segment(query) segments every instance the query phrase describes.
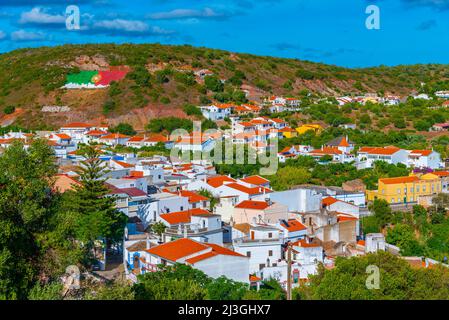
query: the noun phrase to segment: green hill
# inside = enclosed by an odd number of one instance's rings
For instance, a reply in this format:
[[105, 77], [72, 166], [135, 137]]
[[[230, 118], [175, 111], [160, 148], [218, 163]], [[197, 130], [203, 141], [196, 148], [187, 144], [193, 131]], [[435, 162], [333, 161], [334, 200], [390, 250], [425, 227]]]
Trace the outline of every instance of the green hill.
[[[422, 82], [444, 88], [449, 77], [449, 67], [445, 65], [421, 65], [351, 69], [299, 60], [231, 53], [226, 51], [188, 46], [171, 46], [155, 44], [136, 45], [132, 44], [117, 45], [111, 44], [95, 45], [70, 45], [16, 50], [0, 56], [0, 118], [5, 107], [12, 106], [22, 111], [15, 120], [16, 124], [32, 128], [53, 128], [68, 121], [104, 121], [112, 123], [127, 121], [140, 128], [151, 118], [166, 116], [186, 117], [182, 108], [186, 103], [201, 104], [216, 100], [224, 102], [241, 98], [242, 85], [251, 91], [254, 99], [271, 94], [290, 96], [299, 96], [307, 91], [318, 96], [333, 96], [371, 92], [405, 95], [421, 87]], [[125, 80], [115, 83], [107, 89], [83, 90], [72, 90], [60, 89], [65, 83], [67, 74], [83, 70], [93, 70], [127, 64], [131, 69]], [[184, 71], [190, 67], [196, 69], [209, 69], [220, 79], [226, 80], [224, 86], [198, 83], [192, 73]], [[43, 106], [69, 106], [71, 112], [50, 114], [41, 111]]]

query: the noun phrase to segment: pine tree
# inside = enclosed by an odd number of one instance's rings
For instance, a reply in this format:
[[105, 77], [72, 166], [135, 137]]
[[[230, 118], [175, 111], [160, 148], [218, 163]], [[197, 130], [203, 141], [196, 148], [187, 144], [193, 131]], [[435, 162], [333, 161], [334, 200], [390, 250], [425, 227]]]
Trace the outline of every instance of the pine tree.
[[90, 147], [85, 150], [83, 155], [85, 159], [81, 164], [78, 173], [81, 184], [75, 187], [75, 191], [73, 199], [72, 208], [78, 213], [76, 233], [77, 239], [81, 241], [87, 246], [92, 247], [95, 241], [102, 239], [112, 242], [116, 242], [122, 239], [127, 217], [115, 208], [115, 198], [109, 195], [109, 190], [106, 185], [103, 177], [107, 170], [105, 170], [103, 162], [99, 158], [99, 153], [94, 147]]

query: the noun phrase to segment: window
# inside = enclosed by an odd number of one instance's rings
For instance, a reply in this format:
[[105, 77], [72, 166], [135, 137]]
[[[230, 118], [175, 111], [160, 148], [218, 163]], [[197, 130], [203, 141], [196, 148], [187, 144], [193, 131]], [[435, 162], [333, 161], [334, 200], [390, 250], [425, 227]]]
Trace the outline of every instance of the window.
[[273, 256], [273, 251], [271, 250], [268, 251], [268, 256]]
[[195, 209], [197, 205], [195, 204], [197, 203], [192, 203], [192, 208]]
[[401, 189], [398, 188], [397, 190], [397, 194], [400, 194], [401, 193]]
[[395, 199], [393, 198], [391, 198], [391, 203], [394, 203], [395, 201]]
[[272, 232], [268, 233], [268, 238], [272, 238], [272, 233], [270, 233]]
[[251, 252], [249, 251], [247, 251], [246, 254], [247, 257], [251, 257]]
[[184, 211], [184, 207], [182, 205], [180, 208], [180, 211]]
[[420, 192], [420, 186], [418, 186], [420, 185], [416, 186], [416, 192]]
[[414, 192], [414, 188], [412, 186], [410, 189], [411, 194], [412, 193]]
[[265, 268], [265, 264], [259, 264], [259, 270], [263, 270], [261, 269]]
[[426, 193], [426, 186], [424, 185], [422, 189], [424, 193], [425, 191]]

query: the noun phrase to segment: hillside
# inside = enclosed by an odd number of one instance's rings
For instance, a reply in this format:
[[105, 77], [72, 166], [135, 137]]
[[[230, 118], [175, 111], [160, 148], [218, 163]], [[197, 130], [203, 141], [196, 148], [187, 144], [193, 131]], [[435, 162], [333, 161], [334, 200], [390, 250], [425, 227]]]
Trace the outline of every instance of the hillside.
[[[152, 118], [167, 116], [186, 117], [181, 107], [187, 103], [200, 104], [216, 99], [217, 94], [206, 89], [203, 83], [198, 83], [189, 69], [209, 69], [220, 79], [227, 80], [223, 92], [217, 97], [224, 103], [243, 89], [249, 91], [253, 100], [271, 94], [290, 96], [298, 96], [306, 90], [317, 95], [330, 96], [371, 92], [378, 92], [405, 95], [418, 88], [421, 82], [432, 83], [449, 79], [449, 67], [445, 65], [422, 65], [352, 69], [304, 61], [233, 53], [225, 51], [187, 46], [170, 46], [155, 44], [135, 45], [127, 44], [123, 45], [103, 44], [99, 45], [70, 45], [17, 50], [0, 56], [0, 125], [14, 123], [31, 129], [51, 129], [69, 121], [105, 122], [113, 125], [119, 122], [129, 122], [139, 130]], [[82, 70], [99, 70], [110, 66], [129, 66], [131, 71], [125, 79], [105, 89], [75, 90], [61, 89], [68, 74]], [[42, 112], [42, 106], [68, 106], [71, 111], [55, 113]], [[15, 114], [5, 116], [2, 112], [5, 106], [14, 106], [17, 110]]]

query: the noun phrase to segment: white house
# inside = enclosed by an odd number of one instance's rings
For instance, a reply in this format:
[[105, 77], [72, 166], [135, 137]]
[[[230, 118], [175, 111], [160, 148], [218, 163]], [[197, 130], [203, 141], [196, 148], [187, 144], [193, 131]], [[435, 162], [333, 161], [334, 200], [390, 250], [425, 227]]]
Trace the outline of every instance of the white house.
[[216, 278], [223, 276], [238, 282], [249, 283], [249, 258], [236, 252], [218, 245], [198, 242], [191, 239], [182, 238], [177, 240], [160, 245], [146, 250], [146, 269], [150, 271], [157, 271], [157, 265], [163, 264], [168, 265], [172, 265], [176, 263], [181, 263], [189, 265], [196, 269], [200, 270], [212, 278]]
[[275, 266], [282, 260], [282, 252], [283, 236], [279, 229], [265, 225], [253, 225], [244, 223], [234, 225], [232, 230], [233, 236], [233, 247], [235, 251], [249, 258], [250, 267], [250, 273], [254, 273], [262, 269], [267, 266]]
[[435, 169], [442, 168], [443, 166], [440, 155], [438, 152], [431, 150], [409, 150], [407, 165], [417, 168], [428, 168]]

